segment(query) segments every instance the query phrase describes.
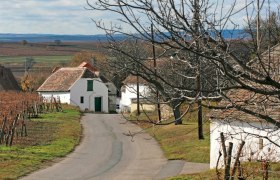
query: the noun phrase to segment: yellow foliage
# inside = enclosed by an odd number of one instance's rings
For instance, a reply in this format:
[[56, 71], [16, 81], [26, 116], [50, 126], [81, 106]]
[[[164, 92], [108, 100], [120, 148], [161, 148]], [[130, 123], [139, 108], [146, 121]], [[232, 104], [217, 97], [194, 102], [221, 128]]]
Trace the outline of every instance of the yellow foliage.
[[45, 80], [49, 75], [48, 73], [25, 73], [23, 77], [21, 77], [21, 87], [23, 91], [32, 92], [32, 91], [36, 91], [39, 87]]
[[105, 61], [106, 58], [105, 58], [104, 54], [100, 53], [101, 52], [97, 52], [81, 51], [83, 52], [76, 53], [72, 59], [71, 64], [70, 62], [70, 66], [77, 66], [81, 64], [83, 62], [93, 63], [93, 60], [96, 60], [96, 62], [101, 63], [99, 62]]
[[21, 87], [23, 91], [32, 91], [32, 83], [33, 85], [32, 79], [27, 72], [21, 79]]

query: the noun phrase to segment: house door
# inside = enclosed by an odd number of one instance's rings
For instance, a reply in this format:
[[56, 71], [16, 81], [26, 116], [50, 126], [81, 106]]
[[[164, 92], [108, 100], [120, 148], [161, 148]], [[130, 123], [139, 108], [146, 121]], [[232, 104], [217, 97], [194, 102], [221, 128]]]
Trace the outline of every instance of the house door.
[[101, 112], [102, 108], [102, 97], [95, 97], [95, 112]]

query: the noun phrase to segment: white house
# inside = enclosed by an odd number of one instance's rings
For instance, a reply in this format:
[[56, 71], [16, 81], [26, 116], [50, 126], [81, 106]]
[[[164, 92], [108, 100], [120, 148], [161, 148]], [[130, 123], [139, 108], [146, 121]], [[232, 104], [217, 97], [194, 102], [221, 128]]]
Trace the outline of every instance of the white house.
[[79, 106], [82, 111], [87, 110], [97, 112], [109, 112], [108, 105], [108, 89], [106, 85], [102, 81], [99, 77], [87, 68], [85, 67], [68, 67], [66, 68], [61, 68], [51, 74], [42, 85], [38, 88], [37, 92], [45, 98], [56, 97], [54, 98], [59, 98], [61, 102], [77, 106]]
[[[138, 98], [137, 97], [137, 77], [135, 76], [130, 75], [124, 80], [123, 85], [121, 88], [120, 111], [129, 111], [129, 113], [131, 109], [132, 99]], [[139, 98], [148, 98], [150, 95], [151, 97], [151, 91], [146, 81], [139, 77], [138, 81], [139, 83]]]
[[[210, 168], [215, 168], [218, 160], [219, 152], [222, 152], [220, 133], [224, 134], [227, 146], [229, 142], [233, 142], [233, 155], [232, 161], [233, 163], [236, 156], [238, 148], [241, 142], [245, 140], [245, 144], [242, 150], [240, 161], [258, 161], [267, 160], [272, 162], [276, 162], [280, 161], [280, 148], [278, 147], [280, 144], [280, 129], [274, 124], [266, 122], [265, 120], [238, 110], [233, 108], [222, 110], [215, 110], [211, 112], [210, 119], [211, 122], [210, 127], [210, 139], [211, 143], [210, 152]], [[232, 105], [229, 103], [235, 104], [252, 111], [253, 112], [268, 115], [277, 121], [280, 121], [280, 106], [279, 99], [276, 98], [270, 99], [272, 101], [265, 100], [266, 96], [243, 90], [234, 90], [227, 94], [231, 99], [230, 103], [224, 100], [219, 104], [226, 107]], [[223, 158], [221, 158], [219, 162], [219, 167], [224, 167]]]
[[[240, 161], [258, 161], [267, 160], [272, 162], [276, 162], [280, 161], [280, 101], [279, 94], [269, 96], [242, 89], [236, 89], [230, 91], [226, 94], [229, 99], [225, 99], [220, 102], [220, 106], [227, 107], [226, 109], [215, 110], [210, 113], [210, 121], [211, 119], [210, 129], [211, 133], [210, 138], [211, 142], [210, 159], [210, 167], [215, 169], [220, 151], [221, 150], [220, 133], [224, 133], [226, 140], [226, 146], [229, 142], [233, 142], [233, 157], [235, 157], [237, 152], [238, 147], [241, 141], [245, 141], [245, 144], [241, 154]], [[279, 81], [280, 75], [279, 67], [280, 57], [280, 45], [278, 44], [261, 55], [262, 59], [262, 64], [260, 64], [258, 58], [252, 59], [250, 62], [250, 66], [254, 67], [255, 70], [265, 74], [262, 67], [269, 69], [269, 73], [274, 80]], [[275, 88], [251, 82], [246, 82], [246, 85], [268, 91], [275, 90]], [[221, 160], [219, 165], [223, 166], [223, 160]]]
[[89, 69], [91, 71], [98, 77], [100, 78], [103, 83], [107, 86], [108, 90], [108, 97], [109, 111], [116, 111], [117, 101], [117, 89], [115, 85], [101, 74], [100, 73], [98, 69], [90, 64], [86, 62], [82, 62], [78, 67], [85, 67]]

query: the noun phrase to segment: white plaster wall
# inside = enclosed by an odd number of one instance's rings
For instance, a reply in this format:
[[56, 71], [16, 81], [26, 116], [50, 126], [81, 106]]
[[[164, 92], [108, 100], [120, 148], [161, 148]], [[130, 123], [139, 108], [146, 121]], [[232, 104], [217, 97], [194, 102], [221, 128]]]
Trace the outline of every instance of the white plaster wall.
[[[95, 105], [94, 98], [97, 97], [102, 97], [102, 112], [104, 112], [108, 113], [108, 89], [104, 83], [99, 79], [82, 78], [75, 82], [75, 83], [71, 88], [70, 93], [71, 91], [71, 96], [70, 103], [73, 105], [79, 106], [81, 110], [83, 110], [87, 109], [91, 111], [94, 111], [95, 109]], [[93, 91], [87, 91], [87, 80], [94, 80], [93, 85]], [[84, 103], [80, 103], [80, 97], [83, 96], [84, 98]]]
[[[219, 155], [219, 151], [223, 152], [222, 151], [220, 139], [220, 133], [223, 132], [225, 136], [226, 140], [226, 145], [227, 147], [229, 142], [233, 142], [233, 156], [235, 158], [241, 140], [246, 141], [241, 155], [240, 161], [248, 161], [249, 159], [253, 161], [258, 160], [264, 160], [264, 159], [276, 162], [280, 160], [280, 148], [276, 146], [270, 142], [266, 139], [262, 138], [263, 140], [263, 148], [261, 151], [259, 148], [259, 140], [260, 138], [256, 135], [262, 136], [266, 136], [270, 138], [279, 145], [280, 143], [280, 130], [275, 128], [275, 127], [266, 123], [253, 122], [249, 123], [248, 122], [232, 121], [234, 122], [212, 120], [210, 127], [211, 134], [210, 135], [211, 144], [210, 151], [210, 168], [215, 168]], [[223, 161], [223, 157], [221, 157], [219, 162], [219, 167], [224, 167]], [[235, 162], [233, 157], [232, 162]]]
[[117, 101], [116, 103], [117, 95], [117, 89], [115, 85], [113, 83], [109, 82], [107, 83], [106, 84], [107, 88], [108, 86], [109, 93], [108, 91], [109, 95], [108, 94], [109, 98], [109, 110], [114, 111], [116, 111], [116, 105]]
[[48, 100], [52, 97], [56, 98], [60, 98], [61, 103], [65, 103], [70, 104], [70, 92], [39, 92], [39, 96], [40, 95], [47, 99]]
[[[156, 105], [154, 104], [141, 104], [140, 107], [140, 112], [146, 111], [144, 112], [150, 112], [148, 111], [152, 112], [156, 110]], [[132, 112], [136, 112], [137, 110], [137, 103], [133, 103], [130, 105], [131, 111]]]
[[116, 95], [117, 93], [117, 89], [115, 85], [111, 82], [107, 82], [109, 83], [106, 83], [107, 88], [108, 86], [109, 94], [112, 95]]
[[[137, 85], [135, 84], [128, 84], [121, 88], [125, 88], [125, 92], [121, 92], [120, 107], [121, 110], [125, 108], [126, 107], [130, 107], [131, 103], [131, 99], [136, 98], [137, 98]], [[150, 90], [148, 86], [141, 84], [139, 84], [139, 88], [140, 98], [147, 97], [151, 96], [150, 95]]]

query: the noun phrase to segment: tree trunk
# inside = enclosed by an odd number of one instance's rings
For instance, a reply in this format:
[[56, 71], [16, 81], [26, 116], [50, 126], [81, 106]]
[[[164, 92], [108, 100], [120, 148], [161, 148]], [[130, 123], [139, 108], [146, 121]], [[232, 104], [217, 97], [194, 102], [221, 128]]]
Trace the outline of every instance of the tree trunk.
[[[198, 101], [197, 103], [198, 107], [198, 115], [197, 113], [198, 121], [198, 136], [199, 140], [200, 140], [204, 139], [203, 132], [203, 127], [202, 108], [202, 101], [201, 96], [202, 98], [201, 89], [201, 60], [200, 58], [196, 53], [195, 57], [198, 64], [197, 71], [197, 77], [196, 81], [197, 85]], [[199, 34], [200, 16], [200, 2], [199, 0], [195, 0], [193, 6], [194, 10], [193, 21], [193, 25], [192, 25], [196, 33], [194, 37], [195, 42], [196, 46], [196, 50], [199, 51], [200, 47], [199, 46], [198, 38], [200, 33]]]
[[[139, 95], [140, 97], [139, 90], [139, 77], [137, 74], [137, 110], [136, 115], [139, 116], [140, 114], [140, 98]], [[137, 119], [138, 121], [138, 118]]]
[[204, 139], [203, 130], [203, 120], [202, 109], [201, 100], [198, 100], [198, 136], [200, 140]]
[[172, 101], [172, 107], [175, 120], [175, 125], [182, 124], [181, 114], [180, 110], [181, 102], [179, 100], [176, 100]]
[[231, 163], [232, 155], [233, 143], [231, 142], [229, 142], [229, 145], [227, 155], [227, 160], [225, 168], [225, 173], [224, 178], [225, 180], [229, 180], [231, 179], [230, 172]]

